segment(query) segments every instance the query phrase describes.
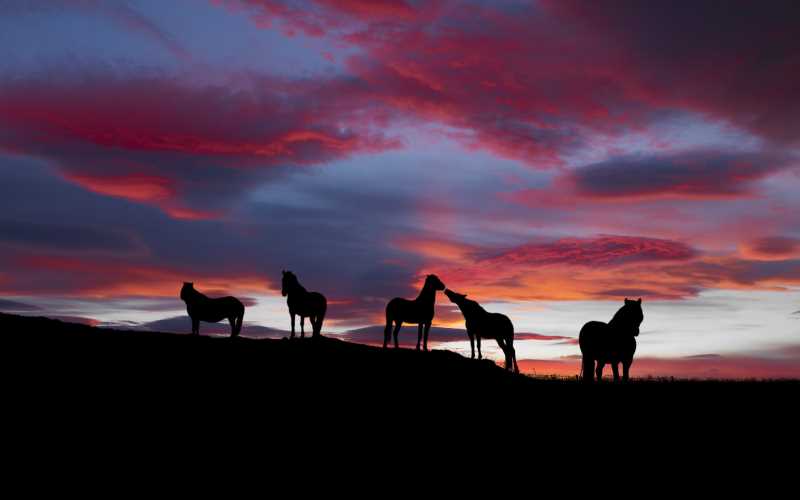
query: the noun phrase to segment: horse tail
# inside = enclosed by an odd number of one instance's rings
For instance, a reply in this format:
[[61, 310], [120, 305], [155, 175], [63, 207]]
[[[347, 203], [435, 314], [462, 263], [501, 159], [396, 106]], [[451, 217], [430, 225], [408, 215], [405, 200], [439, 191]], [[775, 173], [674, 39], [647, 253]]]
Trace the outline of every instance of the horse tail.
[[386, 321], [384, 333], [384, 340], [383, 347], [386, 348], [390, 340], [391, 336], [392, 324], [393, 320], [392, 315], [390, 312], [390, 307], [391, 301], [387, 306], [385, 311], [385, 315]]
[[515, 373], [519, 373], [519, 369], [517, 363], [516, 354], [514, 346], [514, 330], [513, 323], [509, 320], [510, 331], [510, 335], [507, 344], [510, 354], [511, 360], [513, 364], [513, 369]]
[[243, 306], [240, 314], [239, 314], [235, 320], [236, 323], [235, 328], [235, 334], [237, 337], [240, 333], [242, 328], [243, 322], [244, 312], [244, 308]]
[[595, 366], [593, 357], [588, 353], [591, 352], [590, 345], [589, 334], [591, 322], [584, 325], [580, 331], [578, 341], [582, 356], [580, 377], [582, 381], [589, 383], [594, 381], [594, 370]]

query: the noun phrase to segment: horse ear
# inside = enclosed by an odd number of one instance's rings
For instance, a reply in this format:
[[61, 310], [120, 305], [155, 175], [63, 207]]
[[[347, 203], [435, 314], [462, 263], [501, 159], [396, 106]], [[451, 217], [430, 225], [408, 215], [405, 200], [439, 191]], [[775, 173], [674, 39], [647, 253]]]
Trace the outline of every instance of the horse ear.
[[627, 297], [624, 299], [624, 303], [626, 304], [630, 302], [628, 298]]
[[641, 304], [642, 302], [642, 298], [640, 297], [637, 302], [639, 303], [637, 304]]

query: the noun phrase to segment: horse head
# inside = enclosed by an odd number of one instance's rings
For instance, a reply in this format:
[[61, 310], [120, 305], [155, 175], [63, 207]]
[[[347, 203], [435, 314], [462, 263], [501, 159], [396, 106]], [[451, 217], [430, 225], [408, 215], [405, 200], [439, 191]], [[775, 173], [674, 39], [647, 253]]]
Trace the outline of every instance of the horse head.
[[290, 271], [282, 270], [282, 296], [287, 296], [291, 288], [295, 286], [298, 282], [296, 276]]
[[445, 285], [437, 276], [433, 274], [429, 274], [426, 278], [424, 287], [430, 287], [434, 290], [439, 291], [445, 290]]
[[632, 331], [633, 336], [639, 336], [639, 327], [643, 320], [643, 313], [641, 305], [642, 303], [642, 299], [632, 300], [625, 298], [624, 307], [620, 309], [620, 313], [624, 313], [625, 323]]
[[464, 302], [467, 296], [466, 294], [460, 294], [449, 289], [446, 289], [444, 292], [451, 302], [457, 305], [462, 305]]
[[184, 282], [182, 288], [181, 287], [180, 297], [182, 300], [186, 300], [191, 293], [191, 291], [194, 291], [193, 284], [193, 282]]

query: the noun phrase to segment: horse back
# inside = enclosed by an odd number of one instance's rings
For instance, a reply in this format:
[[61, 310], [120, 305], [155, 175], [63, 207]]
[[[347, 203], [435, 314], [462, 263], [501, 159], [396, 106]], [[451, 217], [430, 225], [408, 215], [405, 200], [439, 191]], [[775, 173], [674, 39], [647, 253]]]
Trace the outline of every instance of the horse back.
[[242, 302], [236, 298], [231, 296], [217, 298], [205, 298], [187, 303], [187, 311], [191, 317], [208, 322], [217, 322], [227, 318], [243, 316], [245, 307]]
[[327, 305], [326, 297], [318, 292], [306, 292], [301, 295], [296, 296], [292, 293], [287, 300], [290, 310], [293, 314], [297, 314], [303, 317], [309, 317], [319, 315], [326, 311]]
[[580, 348], [583, 353], [592, 352], [598, 349], [603, 337], [607, 335], [610, 329], [606, 323], [598, 321], [589, 321], [581, 329], [579, 335], [579, 344]]
[[467, 321], [467, 328], [482, 338], [493, 339], [501, 339], [506, 340], [513, 339], [514, 331], [513, 324], [510, 319], [506, 315], [499, 313], [486, 313]]
[[606, 323], [596, 321], [592, 321], [585, 324], [581, 330], [579, 336], [579, 344], [581, 351], [584, 355], [588, 355], [596, 359], [607, 361], [616, 361], [633, 358], [632, 357], [636, 349], [636, 341], [633, 336], [621, 335], [612, 328]]
[[400, 321], [413, 324], [418, 323], [427, 323], [433, 320], [434, 314], [434, 308], [432, 303], [429, 307], [413, 300], [409, 300], [401, 297], [397, 297], [389, 301], [386, 308], [386, 315], [387, 321]]

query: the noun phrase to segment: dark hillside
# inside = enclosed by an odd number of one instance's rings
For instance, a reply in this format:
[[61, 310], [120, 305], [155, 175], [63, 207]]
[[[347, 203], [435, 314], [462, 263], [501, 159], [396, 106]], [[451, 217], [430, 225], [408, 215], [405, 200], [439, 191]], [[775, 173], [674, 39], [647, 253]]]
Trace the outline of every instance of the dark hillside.
[[600, 419], [622, 424], [715, 427], [720, 422], [740, 421], [755, 425], [750, 417], [769, 418], [773, 425], [793, 414], [800, 386], [797, 382], [709, 382], [657, 380], [639, 380], [622, 387], [609, 384], [587, 387], [573, 380], [538, 378], [511, 374], [489, 361], [470, 360], [450, 351], [417, 352], [409, 349], [389, 350], [327, 338], [298, 340], [241, 339], [105, 329], [47, 319], [0, 314], [0, 348], [3, 380], [17, 408], [41, 407], [48, 413], [76, 412], [81, 414], [119, 410], [150, 422], [172, 413], [211, 424], [232, 419], [251, 425], [266, 425], [271, 421], [293, 426], [297, 421], [348, 424], [380, 430], [419, 425], [425, 429], [447, 429], [456, 424], [481, 427], [499, 419], [512, 421], [517, 425], [573, 425], [581, 421]]

